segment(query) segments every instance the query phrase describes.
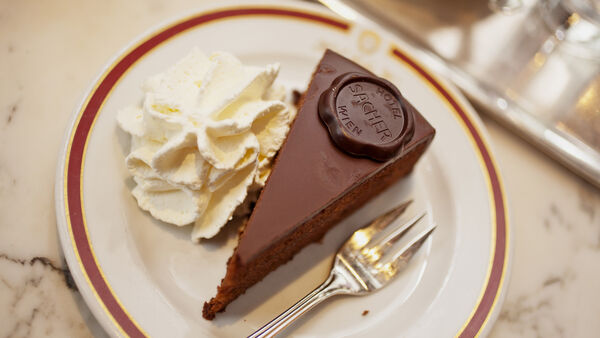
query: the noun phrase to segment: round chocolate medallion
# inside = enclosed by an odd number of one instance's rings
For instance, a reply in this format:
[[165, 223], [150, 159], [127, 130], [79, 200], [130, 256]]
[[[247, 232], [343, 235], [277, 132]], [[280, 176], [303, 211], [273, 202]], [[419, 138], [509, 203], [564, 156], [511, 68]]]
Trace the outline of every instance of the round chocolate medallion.
[[398, 89], [388, 81], [368, 74], [352, 72], [343, 74], [336, 78], [330, 87], [322, 93], [320, 97], [318, 111], [321, 119], [326, 125], [335, 144], [343, 150], [354, 155], [368, 157], [375, 160], [384, 161], [391, 159], [401, 150], [403, 146], [412, 136], [414, 129], [414, 125], [412, 112], [404, 107], [404, 99]]

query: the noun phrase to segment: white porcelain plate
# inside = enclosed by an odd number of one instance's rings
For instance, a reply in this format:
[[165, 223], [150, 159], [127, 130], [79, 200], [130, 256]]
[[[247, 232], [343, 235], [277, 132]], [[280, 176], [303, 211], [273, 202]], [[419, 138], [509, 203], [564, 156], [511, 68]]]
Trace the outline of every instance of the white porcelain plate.
[[[56, 184], [56, 201], [59, 232], [67, 262], [83, 297], [104, 328], [112, 335], [171, 337], [198, 336], [243, 336], [251, 333], [317, 286], [327, 275], [336, 249], [348, 235], [343, 224], [361, 224], [401, 201], [413, 197], [416, 201], [410, 213], [422, 208], [429, 210], [429, 220], [438, 223], [438, 228], [404, 273], [387, 288], [366, 297], [340, 297], [322, 304], [290, 329], [295, 336], [386, 336], [425, 337], [472, 336], [487, 332], [498, 313], [509, 268], [510, 239], [503, 190], [483, 126], [467, 102], [457, 91], [419, 64], [402, 42], [377, 29], [358, 26], [316, 6], [273, 2], [252, 5], [206, 8], [154, 30], [117, 55], [95, 82], [76, 112], [61, 155]], [[325, 47], [332, 48], [395, 83], [438, 131], [433, 143], [412, 174], [370, 202], [328, 233], [323, 242], [310, 245], [293, 259], [250, 289], [212, 322], [201, 318], [202, 303], [212, 297], [225, 271], [225, 264], [236, 242], [236, 225], [227, 226], [217, 238], [195, 245], [189, 240], [190, 227], [178, 228], [153, 220], [149, 214], [139, 209], [130, 193], [132, 184], [124, 163], [129, 140], [117, 127], [116, 114], [119, 109], [142, 99], [140, 86], [145, 78], [164, 70], [188, 53], [196, 45], [208, 53], [217, 50], [230, 51], [249, 64], [281, 63], [280, 81], [289, 88], [304, 89]]]

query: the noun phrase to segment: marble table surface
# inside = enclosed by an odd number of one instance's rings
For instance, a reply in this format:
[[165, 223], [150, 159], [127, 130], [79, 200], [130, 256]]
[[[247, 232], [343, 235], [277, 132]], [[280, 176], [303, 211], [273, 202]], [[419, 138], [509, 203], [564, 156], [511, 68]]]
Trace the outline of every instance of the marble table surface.
[[[0, 337], [75, 336], [80, 337], [105, 335], [83, 301], [68, 272], [57, 236], [53, 193], [58, 151], [71, 113], [89, 84], [109, 58], [134, 37], [161, 21], [197, 6], [198, 1], [182, 0], [77, 1], [73, 0], [49, 1], [0, 1], [0, 181]], [[597, 337], [600, 326], [600, 191], [550, 159], [502, 127], [484, 117], [504, 181], [511, 213], [514, 238], [514, 258], [507, 296], [500, 315], [491, 332], [491, 337]]]

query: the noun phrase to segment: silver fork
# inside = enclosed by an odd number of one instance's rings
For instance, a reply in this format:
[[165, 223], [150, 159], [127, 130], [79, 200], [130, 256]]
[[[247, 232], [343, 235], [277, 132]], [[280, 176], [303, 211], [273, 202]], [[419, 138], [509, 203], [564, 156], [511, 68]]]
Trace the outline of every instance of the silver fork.
[[366, 295], [385, 286], [405, 268], [414, 254], [418, 250], [437, 226], [431, 225], [412, 239], [399, 250], [393, 247], [411, 227], [423, 220], [426, 212], [421, 213], [400, 226], [394, 227], [390, 226], [406, 209], [412, 201], [408, 201], [378, 217], [364, 227], [358, 230], [341, 246], [336, 255], [332, 269], [326, 281], [287, 310], [255, 332], [248, 338], [267, 337], [272, 337], [279, 333], [302, 315], [329, 297], [340, 294], [361, 295]]

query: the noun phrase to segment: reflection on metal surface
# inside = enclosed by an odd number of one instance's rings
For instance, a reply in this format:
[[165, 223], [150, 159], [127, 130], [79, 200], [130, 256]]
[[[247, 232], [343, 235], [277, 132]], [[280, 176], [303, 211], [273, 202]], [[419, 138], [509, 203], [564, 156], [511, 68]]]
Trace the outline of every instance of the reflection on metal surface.
[[578, 135], [583, 141], [600, 153], [600, 76], [598, 76], [583, 92], [577, 101], [572, 113], [568, 115], [556, 125], [559, 129], [569, 133]]
[[489, 6], [491, 10], [505, 14], [512, 14], [523, 8], [523, 4], [521, 0], [489, 0]]
[[345, 5], [337, 0], [320, 0], [321, 3], [332, 10], [334, 12], [346, 19], [350, 21], [355, 21], [358, 19], [359, 15], [355, 10], [350, 7]]
[[543, 53], [539, 52], [535, 54], [534, 59], [534, 64], [536, 68], [540, 68], [545, 64], [546, 60], [546, 55]]

